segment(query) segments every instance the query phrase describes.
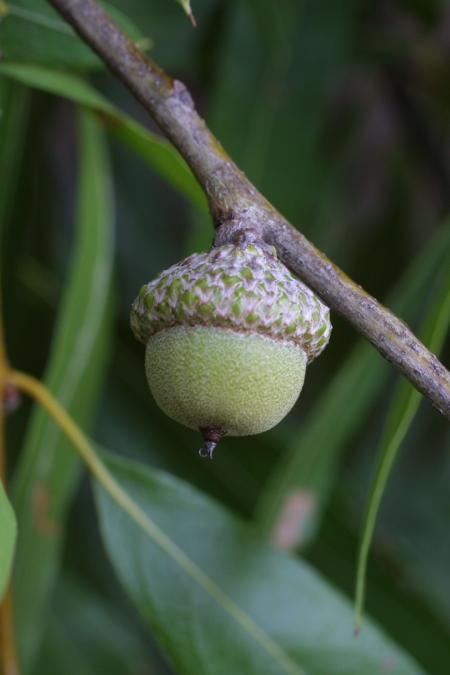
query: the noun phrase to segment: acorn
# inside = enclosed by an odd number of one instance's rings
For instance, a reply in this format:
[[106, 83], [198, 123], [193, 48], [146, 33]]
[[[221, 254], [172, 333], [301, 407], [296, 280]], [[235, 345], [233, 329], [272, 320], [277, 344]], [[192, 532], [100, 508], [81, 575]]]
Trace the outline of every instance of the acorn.
[[206, 253], [194, 254], [164, 271], [154, 280], [142, 287], [132, 307], [131, 324], [135, 336], [146, 345], [145, 369], [150, 389], [157, 404], [170, 418], [202, 433], [205, 444], [199, 454], [211, 457], [216, 445], [224, 435], [237, 436], [256, 434], [268, 430], [281, 421], [294, 405], [302, 389], [306, 365], [319, 355], [328, 343], [331, 330], [328, 308], [278, 260], [275, 249], [262, 242], [242, 240], [237, 244], [219, 246]]

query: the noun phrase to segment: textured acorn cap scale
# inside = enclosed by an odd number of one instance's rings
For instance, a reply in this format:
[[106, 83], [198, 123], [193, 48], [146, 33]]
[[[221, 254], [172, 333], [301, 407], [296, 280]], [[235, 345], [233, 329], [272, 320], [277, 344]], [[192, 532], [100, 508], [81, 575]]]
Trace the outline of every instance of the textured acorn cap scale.
[[302, 389], [306, 366], [326, 347], [331, 330], [328, 308], [277, 259], [275, 248], [253, 242], [217, 247], [206, 253], [194, 254], [161, 273], [159, 277], [142, 288], [132, 307], [131, 324], [136, 337], [146, 345], [146, 374], [152, 394], [163, 411], [174, 420], [202, 432], [207, 443], [203, 453], [211, 456], [214, 446], [223, 435], [248, 435], [262, 432], [276, 425], [291, 409]]

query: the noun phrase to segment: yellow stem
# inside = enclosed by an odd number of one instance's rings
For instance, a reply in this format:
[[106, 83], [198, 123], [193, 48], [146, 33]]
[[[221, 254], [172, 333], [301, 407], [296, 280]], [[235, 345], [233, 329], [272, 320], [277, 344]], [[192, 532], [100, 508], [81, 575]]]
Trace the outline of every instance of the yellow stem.
[[114, 493], [116, 484], [114, 480], [90, 446], [88, 439], [81, 430], [67, 413], [60, 405], [45, 386], [40, 383], [37, 379], [29, 375], [12, 369], [8, 374], [8, 381], [18, 389], [26, 393], [39, 403], [49, 414], [55, 422], [64, 432], [71, 441], [91, 471], [108, 492]]
[[292, 675], [304, 675], [303, 671], [256, 622], [237, 605], [194, 561], [158, 527], [125, 491], [115, 479], [95, 452], [86, 436], [46, 388], [32, 376], [14, 370], [8, 372], [8, 381], [17, 388], [31, 396], [44, 408], [72, 442], [91, 472], [109, 495], [130, 517], [147, 534], [195, 581], [248, 633], [255, 639], [268, 655], [274, 658], [283, 668], [285, 673]]

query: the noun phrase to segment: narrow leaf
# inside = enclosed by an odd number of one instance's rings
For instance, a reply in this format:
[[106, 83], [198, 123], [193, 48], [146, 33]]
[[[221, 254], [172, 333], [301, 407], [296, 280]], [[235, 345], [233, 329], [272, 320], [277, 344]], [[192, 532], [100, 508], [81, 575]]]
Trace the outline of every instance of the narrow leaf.
[[59, 71], [28, 64], [19, 64], [5, 63], [0, 65], [0, 73], [33, 87], [64, 97], [97, 113], [110, 132], [137, 154], [161, 176], [180, 192], [197, 208], [204, 212], [207, 211], [206, 199], [199, 185], [185, 162], [174, 148], [167, 140], [152, 133], [119, 111], [115, 107], [84, 80], [77, 76]]
[[[387, 376], [389, 368], [385, 361], [378, 356], [370, 345], [361, 342], [354, 349], [321, 395], [306, 419], [293, 435], [293, 440], [279, 461], [260, 497], [256, 513], [257, 525], [278, 546], [291, 549], [303, 544], [312, 537], [318, 525], [319, 517], [324, 508], [337, 461], [353, 435], [363, 424], [371, 404], [379, 392]], [[417, 299], [428, 285], [450, 244], [450, 223], [446, 222], [405, 273], [396, 290], [387, 303], [396, 313], [406, 317], [417, 304]]]
[[125, 588], [177, 673], [205, 675], [307, 673], [359, 675], [363, 672], [381, 672], [388, 662], [391, 675], [410, 674], [422, 672], [412, 661], [375, 628], [371, 626], [357, 642], [352, 637], [351, 607], [345, 600], [304, 563], [274, 551], [260, 541], [252, 530], [211, 500], [181, 481], [133, 462], [107, 455], [105, 464], [127, 497], [118, 499], [96, 484], [96, 493], [104, 541], [110, 557]]
[[[377, 515], [385, 488], [402, 443], [413, 421], [421, 400], [421, 394], [407, 382], [403, 380], [398, 384], [384, 432], [377, 454], [378, 458], [378, 466], [370, 490], [366, 508], [358, 557], [356, 584], [355, 613], [355, 623], [356, 631], [360, 629], [364, 601], [366, 572], [369, 551], [374, 532]], [[420, 332], [422, 340], [433, 353], [440, 353], [450, 322], [450, 256], [447, 256], [444, 262], [444, 280], [438, 293], [424, 321]]]
[[[111, 295], [113, 256], [113, 215], [109, 160], [101, 131], [94, 119], [86, 114], [82, 119], [80, 131], [80, 176], [75, 246], [70, 271], [60, 309], [49, 361], [44, 378], [47, 386], [79, 423], [86, 425], [92, 417], [104, 375], [112, 328]], [[15, 576], [15, 609], [21, 657], [26, 666], [30, 664], [45, 624], [43, 620], [57, 569], [61, 539], [66, 514], [79, 474], [80, 465], [69, 444], [41, 410], [35, 409], [29, 426], [13, 486], [13, 497], [19, 524], [19, 535]]]
[[82, 577], [71, 577], [66, 573], [58, 585], [55, 596], [43, 646], [40, 653], [37, 665], [33, 670], [33, 675], [49, 675], [49, 673], [69, 675], [123, 675], [127, 673], [146, 674], [161, 672], [154, 666], [148, 647], [140, 631], [136, 630], [136, 621], [130, 620], [133, 616], [131, 612], [118, 607], [110, 600], [99, 594], [94, 587], [88, 586]]
[[[28, 98], [22, 86], [0, 79], [0, 228], [0, 251], [3, 256], [4, 248], [4, 238], [9, 226], [9, 216], [12, 203], [16, 190], [25, 134], [28, 108]], [[13, 510], [0, 480], [0, 603], [9, 580], [17, 533], [16, 519]], [[0, 259], [0, 270], [3, 277], [4, 271], [2, 265], [4, 261]]]
[[16, 538], [16, 522], [13, 510], [5, 493], [2, 483], [0, 482], [0, 602], [1, 600], [9, 579]]
[[[16, 60], [54, 66], [70, 67], [82, 70], [103, 68], [103, 64], [89, 47], [85, 45], [69, 25], [57, 13], [46, 0], [7, 0], [3, 5], [3, 12], [0, 12], [0, 45], [3, 59], [9, 61]], [[102, 3], [106, 10], [122, 29], [126, 31], [135, 42], [141, 41], [141, 34], [129, 18], [108, 3]]]
[[348, 0], [344, 3], [316, 2], [270, 2], [258, 0], [247, 0], [230, 6], [230, 19], [220, 50], [221, 77], [215, 78], [210, 96], [209, 119], [216, 133], [233, 158], [271, 202], [277, 205], [288, 218], [300, 223], [305, 234], [314, 232], [314, 241], [320, 241], [319, 218], [324, 223], [335, 222], [334, 203], [329, 194], [330, 175], [335, 169], [331, 160], [332, 154], [323, 152], [322, 143], [328, 112], [328, 96], [336, 81], [351, 67], [349, 47], [358, 35], [360, 0]]

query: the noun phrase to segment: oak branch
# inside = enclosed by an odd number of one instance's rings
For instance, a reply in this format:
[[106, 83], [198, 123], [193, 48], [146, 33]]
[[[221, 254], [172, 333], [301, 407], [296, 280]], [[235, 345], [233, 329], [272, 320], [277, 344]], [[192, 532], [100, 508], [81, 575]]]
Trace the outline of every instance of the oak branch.
[[438, 359], [423, 345], [403, 322], [355, 283], [287, 221], [256, 189], [225, 152], [198, 114], [188, 90], [181, 82], [174, 80], [139, 50], [133, 42], [117, 27], [94, 0], [48, 0], [141, 103], [178, 150], [192, 170], [206, 194], [216, 231], [215, 244], [232, 243], [241, 230], [251, 230], [262, 239], [276, 247], [281, 260], [328, 304], [331, 309], [339, 313], [389, 361], [403, 373], [417, 390], [427, 397], [444, 416], [450, 419], [450, 374]]

